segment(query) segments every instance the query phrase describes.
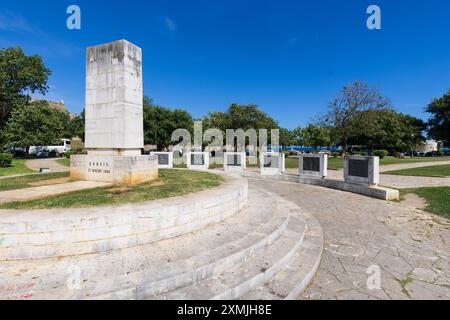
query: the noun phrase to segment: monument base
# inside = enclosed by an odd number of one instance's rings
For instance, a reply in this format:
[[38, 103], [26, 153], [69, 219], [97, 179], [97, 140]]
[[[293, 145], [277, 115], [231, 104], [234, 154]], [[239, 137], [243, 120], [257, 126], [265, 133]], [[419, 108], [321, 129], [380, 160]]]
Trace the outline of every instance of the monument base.
[[109, 182], [122, 185], [134, 185], [153, 180], [158, 178], [158, 156], [145, 156], [141, 155], [135, 156], [123, 156], [109, 155], [101, 156], [100, 155], [75, 155], [71, 156], [70, 175], [72, 179], [105, 182]]

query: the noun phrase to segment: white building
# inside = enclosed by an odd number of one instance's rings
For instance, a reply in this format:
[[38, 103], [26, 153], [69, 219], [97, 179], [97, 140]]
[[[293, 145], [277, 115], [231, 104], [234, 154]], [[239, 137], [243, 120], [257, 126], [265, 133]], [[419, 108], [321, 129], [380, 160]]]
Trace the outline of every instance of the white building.
[[419, 152], [423, 153], [434, 152], [438, 151], [438, 142], [434, 140], [426, 140], [425, 142], [421, 142], [416, 148], [416, 151]]

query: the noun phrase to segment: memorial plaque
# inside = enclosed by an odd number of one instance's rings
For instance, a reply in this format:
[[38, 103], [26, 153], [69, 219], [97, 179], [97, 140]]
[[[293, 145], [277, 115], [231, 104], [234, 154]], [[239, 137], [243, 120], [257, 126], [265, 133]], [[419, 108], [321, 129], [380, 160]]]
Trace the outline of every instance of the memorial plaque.
[[348, 162], [349, 167], [348, 170], [348, 175], [357, 177], [368, 178], [369, 176], [369, 160], [365, 159], [361, 160], [357, 159], [349, 159]]
[[169, 165], [169, 154], [157, 154], [158, 158], [158, 165], [162, 165], [166, 166]]
[[234, 166], [238, 167], [241, 166], [241, 156], [237, 154], [228, 154], [227, 157], [227, 166]]
[[316, 157], [304, 157], [303, 160], [303, 170], [306, 171], [320, 172], [320, 158]]
[[265, 155], [264, 158], [264, 167], [267, 168], [272, 168], [276, 169], [279, 168], [279, 156], [271, 156]]
[[191, 154], [191, 164], [194, 165], [198, 166], [205, 165], [205, 161], [204, 156], [203, 154]]

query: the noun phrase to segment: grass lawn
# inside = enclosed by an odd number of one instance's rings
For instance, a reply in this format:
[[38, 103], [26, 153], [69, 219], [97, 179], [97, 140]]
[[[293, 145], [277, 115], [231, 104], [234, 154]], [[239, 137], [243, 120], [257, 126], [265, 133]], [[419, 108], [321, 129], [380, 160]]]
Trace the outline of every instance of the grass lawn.
[[14, 159], [11, 166], [9, 167], [4, 168], [0, 168], [0, 176], [5, 176], [22, 174], [33, 173], [34, 171], [25, 166], [25, 161], [27, 160], [18, 160]]
[[183, 170], [168, 170], [161, 169], [157, 180], [131, 187], [115, 186], [78, 191], [65, 194], [47, 197], [33, 200], [7, 203], [0, 205], [0, 208], [7, 209], [32, 209], [55, 208], [75, 208], [112, 205], [141, 202], [177, 196], [200, 191], [210, 188], [219, 186], [223, 181], [223, 177], [214, 173]]
[[[450, 157], [421, 157], [409, 158], [401, 159], [393, 157], [387, 157], [380, 160], [380, 165], [400, 164], [417, 163], [427, 162], [444, 161], [450, 161]], [[344, 168], [344, 162], [343, 158], [328, 158], [328, 169], [332, 170], [336, 170]]]
[[423, 198], [427, 201], [428, 205], [426, 211], [445, 217], [450, 219], [450, 187], [431, 187], [427, 188], [405, 189], [401, 189], [401, 195], [403, 196], [410, 193], [414, 193]]
[[64, 159], [59, 159], [55, 161], [60, 164], [65, 166], [70, 167], [70, 159], [68, 158], [62, 158]]
[[387, 174], [399, 175], [416, 176], [439, 177], [450, 177], [450, 164], [448, 165], [443, 165], [426, 167], [418, 168], [405, 169], [396, 171], [384, 172]]
[[65, 178], [69, 178], [69, 172], [63, 172], [61, 173], [57, 173], [39, 174], [29, 175], [18, 177], [4, 179], [0, 180], [0, 192], [3, 191], [28, 188], [30, 187], [37, 186], [34, 184], [48, 180], [61, 179]]

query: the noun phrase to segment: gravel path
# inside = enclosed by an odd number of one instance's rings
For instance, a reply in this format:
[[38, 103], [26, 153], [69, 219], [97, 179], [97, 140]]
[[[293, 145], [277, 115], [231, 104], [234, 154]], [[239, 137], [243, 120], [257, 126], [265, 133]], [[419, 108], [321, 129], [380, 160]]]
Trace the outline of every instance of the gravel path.
[[[450, 221], [424, 212], [419, 209], [425, 205], [420, 198], [411, 195], [402, 203], [386, 202], [354, 194], [312, 186], [274, 181], [268, 182], [251, 178], [250, 182], [265, 190], [276, 193], [289, 200], [294, 202], [315, 216], [321, 223], [325, 237], [324, 254], [318, 273], [310, 286], [300, 298], [305, 299], [450, 299]], [[374, 283], [368, 272], [369, 267], [373, 273], [380, 269], [381, 289], [368, 289], [367, 282]]]
[[69, 168], [56, 162], [56, 160], [60, 160], [58, 159], [34, 159], [32, 160], [27, 160], [25, 163], [26, 166], [31, 169], [35, 171], [39, 171], [40, 168], [48, 168], [53, 172], [65, 172], [69, 171]]

